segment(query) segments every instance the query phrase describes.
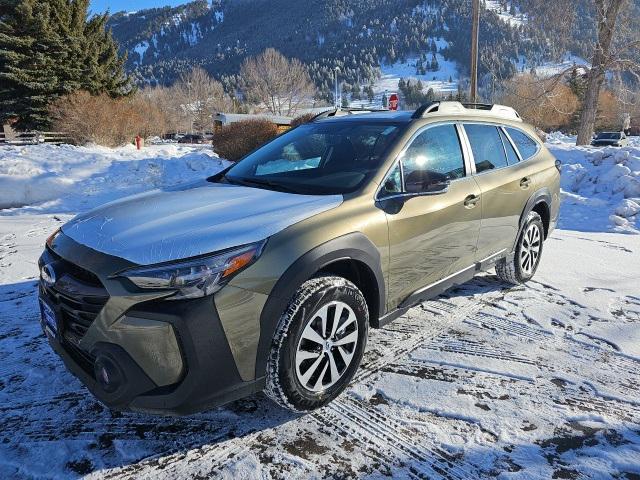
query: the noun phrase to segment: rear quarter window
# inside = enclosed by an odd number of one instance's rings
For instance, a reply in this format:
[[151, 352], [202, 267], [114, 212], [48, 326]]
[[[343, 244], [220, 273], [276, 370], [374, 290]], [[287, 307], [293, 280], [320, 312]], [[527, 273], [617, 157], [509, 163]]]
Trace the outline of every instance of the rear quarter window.
[[516, 146], [523, 160], [526, 160], [534, 156], [538, 152], [539, 148], [538, 143], [529, 136], [520, 130], [514, 128], [506, 127], [506, 130]]

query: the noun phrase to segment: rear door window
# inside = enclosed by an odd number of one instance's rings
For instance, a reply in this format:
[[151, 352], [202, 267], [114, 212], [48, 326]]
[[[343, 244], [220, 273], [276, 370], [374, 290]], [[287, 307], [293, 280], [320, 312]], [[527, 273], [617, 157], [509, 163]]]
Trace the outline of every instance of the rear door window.
[[496, 126], [477, 124], [465, 124], [464, 127], [471, 146], [477, 173], [480, 173], [508, 166], [507, 158], [505, 152], [498, 128]]
[[513, 128], [506, 127], [506, 130], [516, 146], [521, 155], [523, 161], [532, 157], [537, 153], [538, 149], [538, 144], [530, 137], [526, 134], [520, 130]]

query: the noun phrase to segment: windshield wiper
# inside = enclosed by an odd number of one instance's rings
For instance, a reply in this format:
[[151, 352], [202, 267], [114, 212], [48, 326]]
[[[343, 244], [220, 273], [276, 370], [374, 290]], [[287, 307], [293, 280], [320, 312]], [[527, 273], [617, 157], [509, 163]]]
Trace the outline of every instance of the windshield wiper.
[[279, 183], [267, 180], [261, 179], [248, 179], [244, 178], [242, 179], [225, 177], [230, 183], [234, 183], [250, 187], [254, 186], [263, 187], [268, 187], [271, 189], [285, 192], [290, 193], [299, 194], [300, 192], [290, 187], [285, 186]]

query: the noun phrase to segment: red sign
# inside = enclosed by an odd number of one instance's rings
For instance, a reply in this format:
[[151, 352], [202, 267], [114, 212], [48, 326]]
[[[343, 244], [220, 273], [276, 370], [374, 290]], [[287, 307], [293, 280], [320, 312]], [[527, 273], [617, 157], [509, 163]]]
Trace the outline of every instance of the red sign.
[[388, 109], [392, 111], [394, 111], [398, 110], [399, 101], [399, 97], [396, 93], [392, 93], [389, 97], [388, 102]]

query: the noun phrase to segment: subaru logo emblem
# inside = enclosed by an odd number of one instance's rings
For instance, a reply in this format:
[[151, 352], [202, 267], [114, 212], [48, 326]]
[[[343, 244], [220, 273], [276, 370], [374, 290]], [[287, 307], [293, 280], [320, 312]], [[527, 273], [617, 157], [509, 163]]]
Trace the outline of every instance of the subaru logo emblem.
[[51, 264], [45, 264], [41, 269], [41, 277], [44, 282], [48, 285], [52, 285], [55, 284], [56, 280], [56, 275], [54, 270]]

